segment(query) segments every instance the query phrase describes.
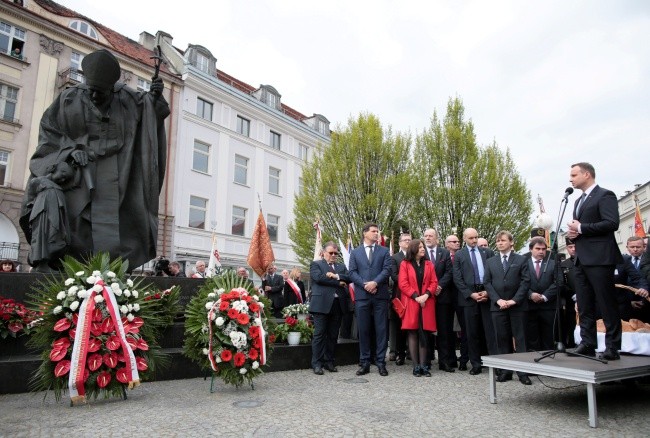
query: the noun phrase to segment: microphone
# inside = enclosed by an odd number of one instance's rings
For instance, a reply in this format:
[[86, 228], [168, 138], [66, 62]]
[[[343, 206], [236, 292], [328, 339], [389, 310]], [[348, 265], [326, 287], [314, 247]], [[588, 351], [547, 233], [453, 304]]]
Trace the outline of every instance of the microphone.
[[572, 194], [574, 191], [575, 190], [571, 187], [567, 187], [564, 194], [563, 199], [563, 201], [567, 200], [568, 196]]

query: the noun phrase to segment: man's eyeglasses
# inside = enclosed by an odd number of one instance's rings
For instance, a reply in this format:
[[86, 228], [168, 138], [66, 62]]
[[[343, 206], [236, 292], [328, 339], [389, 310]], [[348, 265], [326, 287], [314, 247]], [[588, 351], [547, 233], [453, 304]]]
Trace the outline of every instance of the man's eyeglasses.
[[336, 255], [340, 254], [338, 252], [334, 252], [328, 251], [327, 253], [331, 255]]
[[459, 243], [459, 241], [457, 240], [453, 241], [449, 241], [449, 243]]

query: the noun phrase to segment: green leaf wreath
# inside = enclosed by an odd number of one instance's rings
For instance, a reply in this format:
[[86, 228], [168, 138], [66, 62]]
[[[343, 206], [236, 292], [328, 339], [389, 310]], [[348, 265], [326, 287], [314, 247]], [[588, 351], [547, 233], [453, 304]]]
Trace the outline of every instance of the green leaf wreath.
[[[128, 262], [117, 259], [111, 261], [108, 254], [101, 253], [84, 262], [67, 257], [63, 260], [63, 272], [45, 277], [28, 296], [32, 309], [43, 313], [42, 320], [36, 327], [27, 346], [41, 351], [42, 362], [30, 380], [30, 390], [35, 391], [53, 390], [57, 402], [69, 387], [69, 374], [74, 366], [72, 355], [76, 336], [84, 330], [76, 325], [81, 317], [80, 309], [91, 304], [95, 309], [86, 316], [90, 329], [89, 339], [78, 341], [87, 345], [88, 357], [83, 370], [77, 368], [84, 379], [82, 400], [96, 398], [101, 395], [105, 398], [123, 396], [125, 388], [136, 386], [140, 382], [128, 381], [128, 371], [125, 362], [129, 361], [128, 349], [132, 351], [140, 380], [146, 380], [151, 377], [157, 368], [167, 365], [169, 360], [160, 350], [158, 340], [164, 329], [178, 312], [179, 288], [175, 287], [168, 291], [164, 300], [147, 298], [159, 293], [143, 283], [139, 277], [127, 278]], [[114, 295], [117, 306], [115, 317], [121, 321], [127, 346], [120, 342], [119, 323], [111, 317], [106, 300], [101, 296], [105, 293]], [[107, 290], [103, 289], [99, 280], [104, 282]], [[88, 303], [93, 295], [93, 303]]]
[[[239, 387], [245, 382], [251, 384], [254, 378], [263, 372], [263, 362], [262, 357], [264, 350], [259, 334], [262, 327], [268, 335], [267, 319], [264, 311], [270, 308], [270, 302], [264, 297], [259, 295], [251, 282], [240, 277], [230, 269], [221, 275], [207, 279], [204, 285], [186, 307], [186, 317], [184, 354], [205, 370], [211, 371], [226, 383]], [[266, 346], [266, 358], [270, 353], [271, 344], [267, 336], [264, 342]]]

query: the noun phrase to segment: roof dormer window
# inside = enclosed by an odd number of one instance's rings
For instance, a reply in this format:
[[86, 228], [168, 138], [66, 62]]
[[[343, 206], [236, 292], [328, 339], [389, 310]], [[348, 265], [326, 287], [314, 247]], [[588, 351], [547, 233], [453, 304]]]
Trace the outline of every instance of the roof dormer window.
[[84, 21], [78, 20], [74, 20], [70, 22], [69, 27], [74, 30], [98, 41], [98, 35], [94, 28], [88, 23]]
[[262, 102], [271, 107], [275, 109], [281, 110], [282, 107], [280, 102], [281, 96], [275, 88], [269, 85], [261, 85], [252, 95]]

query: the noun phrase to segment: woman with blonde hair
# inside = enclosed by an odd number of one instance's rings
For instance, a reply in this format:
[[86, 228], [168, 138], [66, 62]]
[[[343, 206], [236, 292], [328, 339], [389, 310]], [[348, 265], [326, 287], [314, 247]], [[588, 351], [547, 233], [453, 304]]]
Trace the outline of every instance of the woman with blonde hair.
[[301, 304], [305, 302], [305, 289], [304, 282], [300, 279], [301, 275], [300, 268], [294, 267], [290, 272], [289, 277], [285, 283], [283, 293], [285, 306], [296, 304]]

